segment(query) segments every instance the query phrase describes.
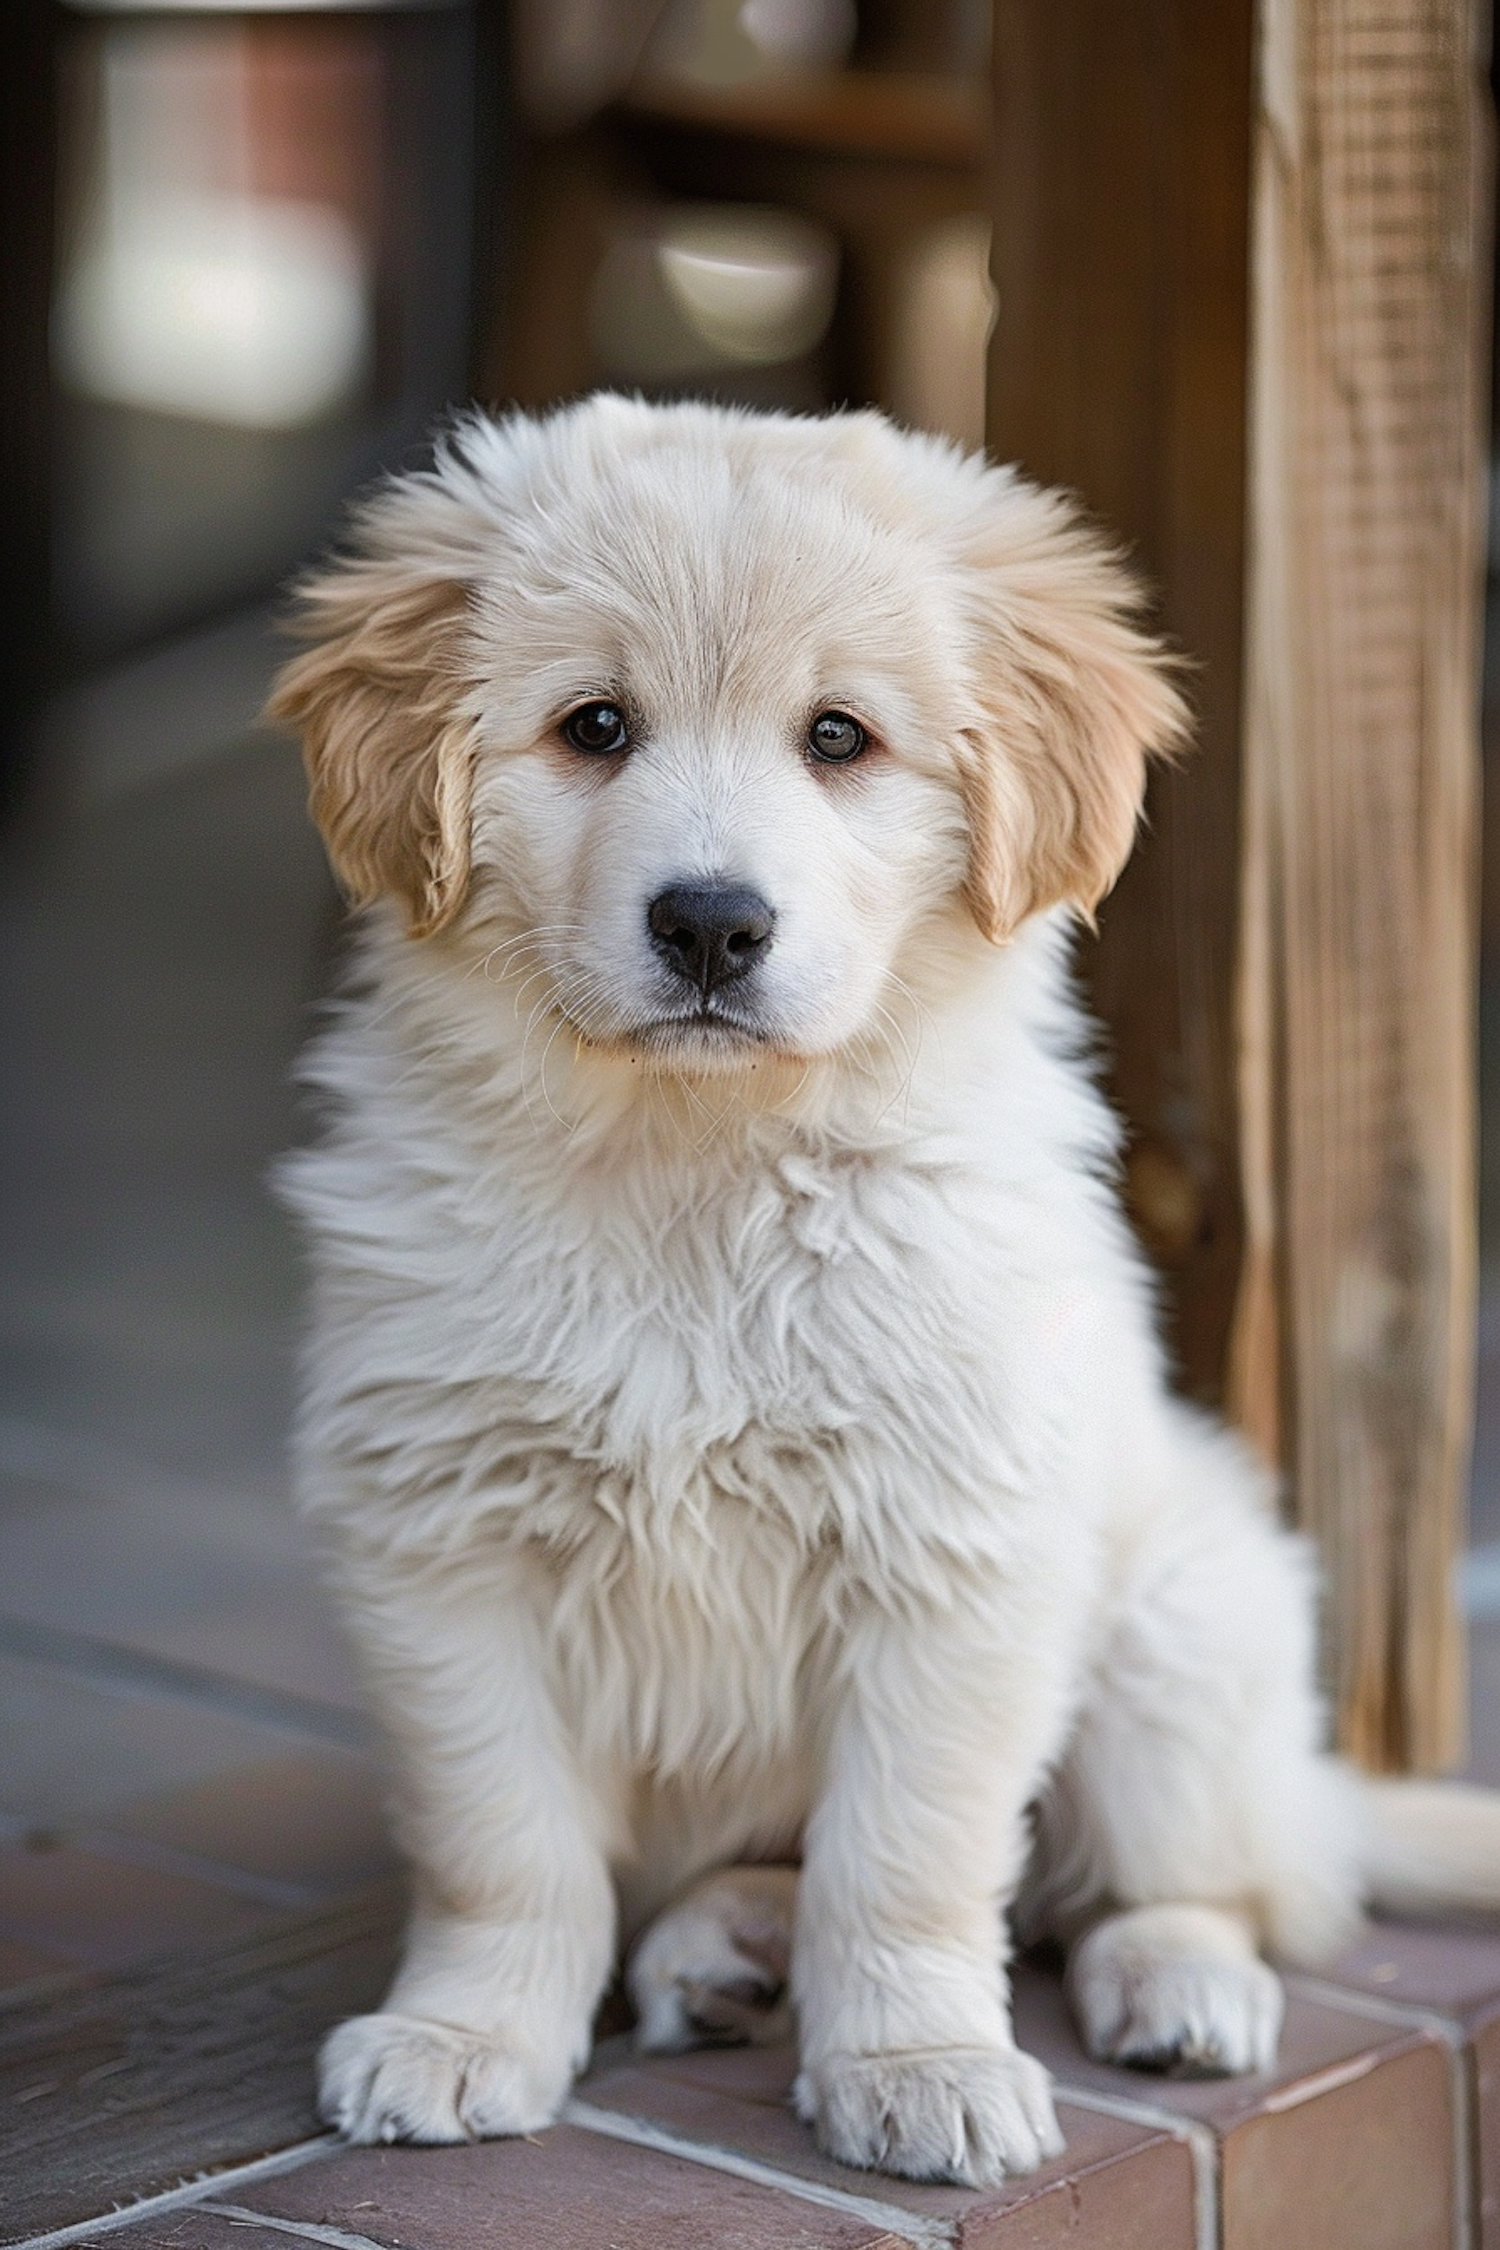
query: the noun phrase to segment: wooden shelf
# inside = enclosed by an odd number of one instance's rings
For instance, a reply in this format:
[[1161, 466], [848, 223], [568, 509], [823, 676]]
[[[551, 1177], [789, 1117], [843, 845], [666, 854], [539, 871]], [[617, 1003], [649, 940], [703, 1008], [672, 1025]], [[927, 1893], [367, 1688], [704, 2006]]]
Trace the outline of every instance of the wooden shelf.
[[853, 70], [815, 74], [779, 75], [726, 88], [661, 77], [636, 83], [621, 104], [626, 114], [642, 120], [831, 152], [963, 167], [975, 166], [982, 152], [987, 122], [985, 91], [979, 82], [948, 76]]

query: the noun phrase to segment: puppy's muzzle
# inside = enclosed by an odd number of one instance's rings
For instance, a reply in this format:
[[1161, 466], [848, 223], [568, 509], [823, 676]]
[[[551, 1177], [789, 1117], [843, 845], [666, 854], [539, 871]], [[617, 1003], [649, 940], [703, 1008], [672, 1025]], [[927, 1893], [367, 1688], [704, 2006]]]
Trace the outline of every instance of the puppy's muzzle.
[[705, 1002], [714, 991], [747, 975], [771, 948], [776, 917], [773, 910], [757, 892], [745, 886], [711, 883], [677, 884], [659, 893], [648, 906], [647, 917], [653, 948], [665, 965], [699, 992]]

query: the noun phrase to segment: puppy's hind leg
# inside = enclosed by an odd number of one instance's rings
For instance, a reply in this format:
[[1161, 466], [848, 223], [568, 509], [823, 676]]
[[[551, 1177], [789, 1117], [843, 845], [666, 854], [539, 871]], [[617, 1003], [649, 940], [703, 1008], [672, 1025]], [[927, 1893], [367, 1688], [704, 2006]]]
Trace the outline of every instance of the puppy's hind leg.
[[1258, 1956], [1255, 1935], [1247, 1918], [1216, 1907], [1163, 1903], [1107, 1914], [1072, 1948], [1068, 1963], [1068, 1992], [1081, 2036], [1094, 2059], [1188, 2078], [1268, 2070], [1274, 2061], [1284, 2009], [1281, 1981]]
[[1249, 1461], [1225, 1435], [1169, 1408], [1166, 1489], [1144, 1520], [1122, 1573], [1090, 1690], [1066, 1759], [1038, 1808], [1036, 1865], [1021, 1916], [1023, 1930], [1052, 1932], [1073, 1947], [1068, 1981], [1081, 2034], [1097, 2058], [1186, 2073], [1244, 2072], [1269, 2066], [1283, 2012], [1278, 1982], [1258, 1952], [1313, 1961], [1335, 1949], [1358, 1923], [1364, 1814], [1353, 1779], [1319, 1748], [1322, 1720], [1314, 1683], [1313, 1580], [1302, 1547], [1278, 1528]]
[[627, 1969], [627, 1986], [638, 2015], [637, 2044], [647, 2052], [667, 2053], [707, 2044], [774, 2044], [790, 2035], [792, 2011], [786, 1994], [798, 1870], [789, 1866], [739, 1866], [720, 1870], [700, 1880], [658, 1916], [635, 1945]]

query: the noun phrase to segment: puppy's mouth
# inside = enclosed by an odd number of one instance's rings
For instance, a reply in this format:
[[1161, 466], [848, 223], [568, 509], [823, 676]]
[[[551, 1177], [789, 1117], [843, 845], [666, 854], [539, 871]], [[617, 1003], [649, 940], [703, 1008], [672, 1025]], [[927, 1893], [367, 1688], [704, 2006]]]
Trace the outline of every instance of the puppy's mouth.
[[626, 1035], [627, 1043], [643, 1053], [656, 1054], [685, 1047], [719, 1054], [738, 1048], [764, 1047], [772, 1043], [763, 1027], [742, 1016], [710, 1003], [699, 1008], [653, 1018], [631, 1028]]
[[606, 1029], [569, 1019], [575, 1035], [587, 1046], [628, 1052], [658, 1061], [693, 1058], [726, 1060], [734, 1054], [781, 1049], [765, 1026], [727, 1007], [716, 998], [699, 1006], [636, 1019]]

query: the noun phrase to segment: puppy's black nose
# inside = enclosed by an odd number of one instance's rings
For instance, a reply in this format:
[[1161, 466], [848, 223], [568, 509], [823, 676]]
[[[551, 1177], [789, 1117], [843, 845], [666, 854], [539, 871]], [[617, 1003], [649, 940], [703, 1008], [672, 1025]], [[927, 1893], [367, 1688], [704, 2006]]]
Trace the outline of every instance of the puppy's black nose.
[[774, 912], [760, 895], [747, 887], [712, 882], [671, 886], [658, 895], [647, 908], [647, 919], [655, 950], [671, 969], [697, 988], [706, 999], [714, 989], [746, 975], [769, 949], [775, 922]]

